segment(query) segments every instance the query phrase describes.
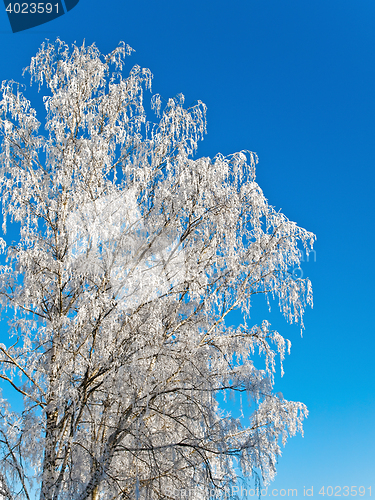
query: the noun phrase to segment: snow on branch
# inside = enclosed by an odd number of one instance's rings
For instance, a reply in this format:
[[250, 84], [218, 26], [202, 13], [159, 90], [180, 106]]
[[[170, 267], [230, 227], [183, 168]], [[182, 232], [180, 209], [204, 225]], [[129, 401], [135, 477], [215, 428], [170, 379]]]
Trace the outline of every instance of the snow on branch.
[[[272, 391], [279, 357], [281, 366], [291, 344], [266, 321], [250, 327], [252, 300], [258, 294], [276, 298], [287, 321], [302, 325], [305, 308], [313, 303], [310, 280], [295, 278], [292, 271], [302, 263], [301, 248], [310, 249], [316, 237], [270, 206], [255, 178], [257, 154], [245, 150], [229, 156], [196, 157], [197, 147], [206, 132], [206, 107], [201, 101], [186, 109], [182, 94], [166, 101], [156, 94], [150, 100], [158, 122], [147, 121], [144, 104], [145, 92], [151, 89], [151, 71], [134, 66], [126, 76], [124, 67], [133, 49], [123, 44], [104, 57], [95, 45], [69, 46], [57, 38], [56, 43], [45, 42], [26, 70], [43, 94], [45, 118], [39, 122], [23, 87], [14, 82], [2, 82], [0, 108], [0, 183], [4, 239], [0, 238], [0, 303], [9, 320], [9, 342], [0, 345], [0, 377], [7, 394], [14, 392], [24, 401], [12, 409], [9, 400], [0, 400], [0, 494], [13, 498], [49, 500], [92, 500], [121, 498], [176, 499], [182, 489], [189, 489], [192, 499], [208, 499], [208, 491], [222, 492], [237, 480], [237, 460], [245, 477], [260, 470], [265, 483], [274, 477], [281, 444], [301, 429], [307, 411], [303, 403], [291, 402]], [[229, 392], [249, 395], [248, 418], [234, 418], [217, 402]], [[18, 228], [18, 240], [10, 244], [4, 236], [7, 222]], [[230, 312], [238, 310], [243, 320], [238, 328], [226, 325]]]

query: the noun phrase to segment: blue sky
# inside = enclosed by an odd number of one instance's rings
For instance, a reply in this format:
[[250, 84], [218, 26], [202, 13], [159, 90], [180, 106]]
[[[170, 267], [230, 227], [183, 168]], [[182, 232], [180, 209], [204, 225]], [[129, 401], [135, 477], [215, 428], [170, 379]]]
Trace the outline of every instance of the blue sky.
[[[153, 90], [167, 98], [183, 92], [188, 105], [200, 98], [208, 107], [208, 134], [198, 150], [200, 156], [230, 153], [244, 149], [255, 151], [259, 156], [257, 179], [270, 203], [285, 213], [289, 218], [317, 235], [316, 258], [305, 263], [303, 271], [313, 281], [314, 309], [306, 312], [303, 339], [297, 327], [288, 325], [274, 307], [271, 325], [292, 341], [292, 352], [285, 362], [285, 376], [275, 384], [287, 399], [305, 402], [310, 412], [305, 427], [305, 437], [293, 437], [288, 443], [279, 462], [278, 475], [266, 496], [282, 497], [282, 489], [296, 488], [301, 498], [304, 488], [313, 488], [314, 498], [323, 498], [318, 493], [322, 486], [365, 486], [368, 499], [370, 486], [375, 497], [375, 408], [374, 385], [375, 322], [373, 300], [375, 238], [373, 228], [374, 208], [375, 124], [375, 3], [371, 0], [234, 0], [230, 2], [221, 0], [135, 0], [80, 0], [79, 4], [67, 14], [47, 24], [15, 34], [11, 32], [5, 9], [0, 10], [0, 79], [22, 80], [21, 73], [46, 37], [53, 41], [59, 35], [65, 42], [94, 43], [106, 54], [122, 39], [136, 50], [127, 63], [150, 68], [154, 75]], [[264, 305], [259, 302], [253, 318], [268, 314]]]

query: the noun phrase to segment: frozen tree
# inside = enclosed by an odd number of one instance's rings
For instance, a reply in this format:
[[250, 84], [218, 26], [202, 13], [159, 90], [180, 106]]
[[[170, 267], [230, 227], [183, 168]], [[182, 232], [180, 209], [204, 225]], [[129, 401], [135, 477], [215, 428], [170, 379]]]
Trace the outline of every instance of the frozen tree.
[[[122, 44], [106, 57], [94, 46], [69, 47], [58, 39], [55, 43], [45, 42], [26, 70], [44, 93], [45, 120], [42, 128], [19, 83], [4, 81], [1, 88], [0, 127], [2, 138], [0, 187], [2, 200], [3, 234], [1, 241], [0, 293], [3, 316], [9, 318], [9, 340], [0, 346], [0, 376], [6, 392], [0, 400], [0, 451], [1, 493], [4, 497], [48, 500], [173, 499], [187, 497], [197, 500], [225, 496], [239, 474], [272, 480], [281, 444], [301, 429], [306, 410], [302, 403], [288, 401], [272, 390], [277, 356], [281, 362], [290, 344], [265, 321], [253, 326], [250, 319], [251, 300], [257, 293], [277, 300], [287, 321], [301, 323], [306, 304], [313, 303], [309, 279], [297, 279], [293, 272], [315, 237], [269, 205], [255, 179], [256, 154], [245, 151], [227, 157], [195, 158], [197, 144], [205, 132], [205, 106], [201, 102], [184, 109], [182, 95], [165, 102], [156, 94], [151, 99], [155, 123], [146, 120], [142, 93], [151, 86], [152, 73], [135, 65], [125, 78], [122, 64], [132, 49]], [[249, 405], [246, 418], [233, 418], [219, 403], [219, 394], [247, 393]], [[233, 310], [241, 311], [242, 325], [227, 326], [225, 318]], [[6, 231], [7, 220], [19, 235], [11, 242]], [[253, 365], [263, 356], [264, 366]]]

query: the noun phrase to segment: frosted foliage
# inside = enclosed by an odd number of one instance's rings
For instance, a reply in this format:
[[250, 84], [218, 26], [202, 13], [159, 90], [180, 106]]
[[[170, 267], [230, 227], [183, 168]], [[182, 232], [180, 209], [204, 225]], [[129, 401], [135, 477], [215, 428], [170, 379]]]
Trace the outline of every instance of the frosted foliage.
[[[79, 266], [85, 261], [88, 249], [93, 257], [90, 262], [90, 268], [97, 267], [99, 274], [104, 264], [108, 270], [108, 276], [113, 293], [117, 301], [117, 310], [121, 309], [129, 313], [142, 303], [152, 300], [168, 292], [171, 287], [184, 280], [184, 261], [183, 250], [178, 240], [178, 234], [174, 232], [174, 241], [172, 231], [164, 231], [150, 247], [146, 255], [139, 259], [139, 253], [143, 252], [148, 236], [152, 233], [152, 229], [148, 227], [141, 215], [137, 205], [135, 192], [124, 188], [121, 192], [101, 197], [97, 200], [86, 204], [67, 218], [67, 231], [72, 259], [72, 267]], [[124, 239], [127, 234], [127, 244], [120, 247], [117, 243], [119, 239]]]
[[[282, 395], [273, 393], [273, 376], [290, 345], [267, 321], [252, 326], [250, 315], [251, 298], [258, 293], [277, 299], [287, 321], [301, 323], [306, 305], [312, 305], [311, 285], [308, 279], [296, 279], [291, 271], [300, 265], [302, 249], [310, 249], [315, 237], [269, 205], [255, 179], [256, 154], [245, 151], [226, 157], [196, 158], [197, 143], [205, 135], [205, 106], [200, 101], [186, 110], [182, 94], [166, 102], [157, 94], [151, 100], [155, 123], [146, 120], [142, 93], [151, 86], [151, 72], [136, 66], [124, 77], [124, 59], [132, 50], [123, 44], [107, 56], [102, 56], [94, 45], [70, 48], [59, 40], [52, 44], [45, 42], [26, 70], [43, 93], [46, 116], [42, 127], [34, 110], [16, 82], [3, 82], [1, 89], [0, 126], [2, 137], [0, 186], [3, 212], [2, 264], [0, 268], [0, 297], [5, 317], [9, 317], [9, 342], [0, 345], [0, 374], [5, 390], [0, 403], [0, 493], [13, 498], [52, 500], [176, 499], [187, 492], [192, 500], [208, 499], [212, 490], [219, 499], [229, 485], [235, 483], [239, 467], [247, 477], [259, 473], [265, 482], [273, 480], [277, 458], [288, 436], [302, 431], [302, 421], [308, 412], [303, 404], [285, 400]], [[251, 405], [243, 418], [234, 418], [220, 407], [217, 396], [245, 392]], [[229, 328], [224, 319], [232, 310], [241, 311], [242, 325]], [[5, 230], [10, 220], [19, 237], [13, 244]], [[264, 358], [264, 366], [255, 367], [255, 359]]]

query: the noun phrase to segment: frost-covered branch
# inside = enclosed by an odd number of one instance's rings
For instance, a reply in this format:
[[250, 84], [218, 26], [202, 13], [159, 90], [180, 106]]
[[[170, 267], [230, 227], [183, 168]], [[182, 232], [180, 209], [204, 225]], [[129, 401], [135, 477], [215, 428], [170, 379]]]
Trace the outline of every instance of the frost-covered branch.
[[[0, 346], [0, 379], [24, 400], [22, 411], [11, 411], [6, 400], [1, 400], [0, 443], [0, 478], [14, 497], [48, 500], [174, 499], [179, 497], [179, 489], [190, 489], [193, 500], [207, 500], [207, 491], [214, 486], [219, 493], [237, 480], [236, 459], [244, 476], [255, 476], [260, 469], [264, 482], [273, 480], [281, 444], [301, 429], [306, 407], [272, 392], [278, 357], [281, 365], [291, 344], [265, 320], [259, 325], [251, 325], [251, 300], [257, 295], [276, 298], [287, 321], [301, 324], [306, 306], [313, 304], [310, 280], [293, 278], [292, 270], [300, 266], [302, 250], [308, 251], [316, 237], [270, 206], [255, 178], [256, 155], [248, 151], [212, 158], [195, 158], [198, 143], [206, 132], [206, 106], [199, 101], [186, 110], [182, 94], [164, 102], [158, 94], [151, 99], [157, 122], [147, 121], [143, 93], [151, 88], [151, 71], [136, 66], [124, 77], [124, 61], [132, 50], [123, 43], [106, 57], [95, 46], [69, 47], [59, 39], [54, 43], [45, 42], [26, 70], [42, 92], [46, 115], [41, 122], [21, 86], [11, 81], [1, 85], [0, 118], [0, 183], [4, 239], [0, 239], [0, 305], [9, 318], [9, 334], [18, 341]], [[250, 421], [230, 416], [218, 403], [229, 394], [248, 393]], [[7, 245], [6, 226], [17, 221], [18, 241]], [[229, 312], [240, 311], [243, 323], [236, 328], [226, 325]], [[263, 368], [254, 364], [263, 358]]]

